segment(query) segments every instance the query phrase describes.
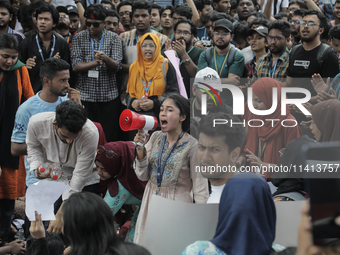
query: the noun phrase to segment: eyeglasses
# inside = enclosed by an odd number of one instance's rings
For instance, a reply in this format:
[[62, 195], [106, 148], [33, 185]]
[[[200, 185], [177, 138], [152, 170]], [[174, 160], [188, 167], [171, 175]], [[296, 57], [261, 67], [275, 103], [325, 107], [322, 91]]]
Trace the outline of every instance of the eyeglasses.
[[290, 8], [292, 9], [287, 9], [287, 12], [295, 12], [293, 11], [298, 10], [298, 8]]
[[189, 31], [185, 31], [177, 30], [174, 32], [178, 35], [183, 35], [187, 36], [191, 34]]
[[273, 39], [275, 43], [285, 38], [282, 37], [280, 36], [273, 37], [271, 36], [268, 36], [266, 37], [268, 42], [271, 42]]
[[297, 20], [290, 20], [290, 23], [297, 24], [295, 25], [300, 25], [301, 21]]
[[154, 44], [141, 44], [141, 48], [145, 49], [148, 48], [152, 49], [156, 47], [156, 45]]
[[228, 32], [220, 32], [214, 31], [213, 34], [217, 36], [227, 37], [230, 33]]
[[309, 22], [305, 21], [300, 21], [300, 26], [303, 27], [307, 25], [309, 27], [320, 26], [318, 24], [312, 21], [307, 21]]
[[97, 150], [97, 154], [101, 155], [102, 154], [106, 152], [106, 157], [109, 158], [113, 158], [115, 156], [121, 156], [115, 152], [111, 150], [106, 150], [104, 146], [100, 145], [98, 149]]
[[94, 28], [98, 28], [100, 24], [104, 23], [102, 22], [97, 23], [99, 22], [92, 22], [86, 21], [86, 26], [89, 27], [93, 26]]
[[60, 18], [69, 18], [69, 15], [59, 15]]
[[120, 12], [119, 15], [121, 17], [126, 16], [124, 15], [129, 16], [130, 16], [130, 13], [132, 13], [127, 11], [125, 12]]

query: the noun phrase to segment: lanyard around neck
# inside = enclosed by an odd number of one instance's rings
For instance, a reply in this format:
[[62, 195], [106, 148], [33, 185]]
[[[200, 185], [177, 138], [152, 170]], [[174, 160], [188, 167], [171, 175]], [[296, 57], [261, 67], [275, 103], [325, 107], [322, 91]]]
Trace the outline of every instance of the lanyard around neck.
[[142, 81], [145, 93], [147, 94], [151, 85], [152, 81], [152, 79], [148, 82], [148, 86], [146, 86], [146, 84], [143, 78]]
[[217, 63], [216, 58], [216, 49], [214, 49], [214, 54], [215, 68], [217, 72], [218, 72], [220, 77], [221, 77], [221, 76], [223, 69], [224, 66], [227, 59], [229, 55], [231, 47], [230, 49], [229, 47], [228, 53], [227, 53], [222, 65], [220, 71], [218, 71]]
[[57, 135], [58, 136], [60, 140], [61, 140], [57, 132], [57, 129], [55, 129], [55, 139], [57, 147], [58, 153], [59, 164], [62, 165], [66, 164], [67, 163], [69, 159], [70, 153], [73, 143], [73, 140], [71, 144], [68, 144], [68, 150], [67, 154], [66, 161], [62, 162], [64, 161], [61, 161], [60, 154], [59, 144], [57, 139]]
[[[39, 51], [40, 54], [43, 62], [45, 61], [42, 51], [38, 38], [38, 33], [36, 36], [36, 41]], [[53, 55], [54, 51], [56, 42], [56, 38], [54, 34], [53, 37], [53, 44], [51, 50], [50, 56], [49, 57], [50, 59]]]
[[[94, 48], [94, 44], [92, 36], [91, 38], [91, 43], [92, 57], [92, 61], [94, 61], [94, 55], [95, 57]], [[102, 46], [104, 39], [105, 35], [103, 30], [102, 32], [102, 36], [98, 50], [99, 51], [101, 51]]]
[[184, 131], [182, 131], [178, 138], [176, 142], [172, 147], [166, 156], [163, 162], [163, 164], [161, 164], [163, 151], [164, 149], [166, 139], [166, 135], [165, 134], [162, 138], [161, 149], [158, 155], [158, 159], [157, 178], [157, 184], [158, 190], [161, 186], [162, 180], [166, 163], [168, 160], [175, 147], [177, 143], [184, 135]]
[[259, 139], [259, 143], [258, 154], [258, 158], [263, 161], [263, 156], [264, 158], [265, 149], [267, 144], [265, 141], [262, 148], [261, 141], [261, 139]]

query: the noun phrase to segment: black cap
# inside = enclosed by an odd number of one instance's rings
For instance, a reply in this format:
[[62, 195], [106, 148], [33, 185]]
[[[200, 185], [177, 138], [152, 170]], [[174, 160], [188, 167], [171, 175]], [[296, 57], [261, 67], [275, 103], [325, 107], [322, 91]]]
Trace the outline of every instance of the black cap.
[[67, 5], [66, 7], [69, 13], [69, 14], [74, 13], [75, 13], [79, 15], [79, 11], [78, 11], [77, 7], [76, 7], [72, 5]]
[[230, 32], [233, 33], [233, 26], [232, 22], [227, 19], [219, 19], [221, 20], [217, 20], [215, 24], [214, 30], [218, 28], [224, 28]]
[[67, 14], [68, 16], [69, 14], [69, 12], [67, 8], [63, 6], [60, 6], [56, 7], [56, 8], [59, 13], [62, 12]]
[[252, 35], [255, 31], [256, 32], [262, 36], [265, 37], [269, 36], [268, 35], [268, 28], [263, 26], [260, 26], [254, 29], [250, 29], [248, 32], [248, 36]]

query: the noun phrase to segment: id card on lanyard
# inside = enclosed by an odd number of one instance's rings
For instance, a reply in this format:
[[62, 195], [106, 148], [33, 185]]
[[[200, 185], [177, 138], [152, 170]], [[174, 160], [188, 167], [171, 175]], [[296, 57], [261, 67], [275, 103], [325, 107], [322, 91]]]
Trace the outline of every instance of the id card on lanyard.
[[[38, 35], [37, 33], [36, 38], [37, 46], [43, 62], [45, 61], [41, 47], [39, 42]], [[51, 50], [50, 56], [49, 57], [50, 59], [53, 55], [54, 51], [56, 42], [56, 38], [54, 34], [53, 37], [53, 44]]]
[[[97, 70], [89, 70], [88, 73], [88, 77], [98, 79], [99, 77], [99, 71]], [[91, 51], [92, 53], [91, 58], [93, 62], [95, 60], [94, 43], [93, 38], [91, 36], [90, 40], [91, 38]], [[102, 35], [102, 36], [99, 46], [98, 51], [101, 51], [102, 46], [104, 39], [105, 35], [103, 30]]]

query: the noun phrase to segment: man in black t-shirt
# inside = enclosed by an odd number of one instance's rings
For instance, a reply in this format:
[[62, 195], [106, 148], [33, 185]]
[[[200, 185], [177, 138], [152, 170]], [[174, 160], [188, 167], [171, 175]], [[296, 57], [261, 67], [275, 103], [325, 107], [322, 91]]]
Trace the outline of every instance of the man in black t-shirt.
[[[313, 104], [317, 103], [317, 93], [311, 83], [311, 79], [312, 75], [319, 73], [322, 77], [326, 79], [329, 77], [334, 78], [339, 72], [339, 67], [336, 53], [329, 47], [328, 47], [322, 55], [321, 62], [318, 58], [318, 52], [323, 46], [320, 40], [320, 35], [324, 32], [324, 28], [327, 23], [326, 17], [320, 12], [315, 10], [311, 10], [306, 12], [300, 24], [300, 32], [302, 44], [303, 45], [295, 46], [299, 48], [292, 49], [293, 54], [290, 54], [289, 66], [287, 70], [287, 77], [285, 86], [296, 87], [300, 87], [310, 90], [312, 98], [309, 102]], [[292, 94], [291, 97], [300, 97], [296, 94]], [[304, 79], [296, 79], [298, 78], [306, 78]]]

